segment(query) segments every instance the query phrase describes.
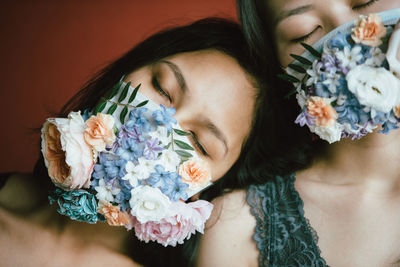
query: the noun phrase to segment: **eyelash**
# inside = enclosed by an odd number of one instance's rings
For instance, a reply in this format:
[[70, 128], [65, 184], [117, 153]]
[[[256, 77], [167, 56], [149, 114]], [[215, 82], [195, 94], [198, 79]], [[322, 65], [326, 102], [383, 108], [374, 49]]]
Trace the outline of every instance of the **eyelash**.
[[157, 90], [160, 95], [167, 98], [170, 101], [168, 102], [172, 102], [172, 99], [168, 93], [162, 89], [158, 80], [156, 76], [153, 76], [152, 79], [152, 83], [153, 87]]
[[193, 141], [195, 145], [200, 151], [204, 156], [209, 156], [209, 155], [202, 145], [200, 143], [198, 140], [198, 139], [195, 133], [191, 131], [189, 131], [191, 135], [192, 136], [190, 136]]
[[351, 9], [355, 10], [359, 10], [365, 8], [366, 8], [373, 5], [374, 4], [380, 0], [372, 0], [366, 3], [355, 6]]
[[308, 40], [315, 32], [321, 28], [321, 26], [317, 26], [319, 27], [316, 27], [313, 31], [306, 35], [295, 39], [292, 39], [291, 42], [296, 43], [304, 42]]

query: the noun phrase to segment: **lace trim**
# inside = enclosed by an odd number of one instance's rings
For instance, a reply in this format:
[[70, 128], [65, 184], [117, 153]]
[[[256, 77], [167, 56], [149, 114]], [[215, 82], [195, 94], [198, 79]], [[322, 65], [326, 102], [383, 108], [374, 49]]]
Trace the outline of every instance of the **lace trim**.
[[248, 193], [247, 201], [251, 208], [251, 213], [256, 219], [256, 226], [253, 238], [260, 252], [258, 259], [259, 266], [308, 266], [327, 267], [325, 260], [320, 257], [320, 250], [317, 245], [318, 237], [316, 232], [310, 225], [308, 220], [304, 217], [303, 202], [294, 187], [294, 175], [285, 177], [277, 177], [263, 185], [251, 186]]

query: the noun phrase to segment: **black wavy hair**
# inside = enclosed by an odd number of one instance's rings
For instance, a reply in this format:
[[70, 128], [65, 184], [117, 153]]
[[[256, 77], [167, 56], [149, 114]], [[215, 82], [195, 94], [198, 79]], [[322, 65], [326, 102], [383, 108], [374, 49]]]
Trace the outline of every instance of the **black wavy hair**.
[[[256, 82], [256, 105], [251, 132], [244, 144], [239, 158], [229, 171], [211, 187], [203, 192], [199, 198], [210, 200], [230, 190], [238, 188], [245, 188], [254, 183], [262, 183], [275, 175], [289, 172], [297, 167], [297, 161], [288, 161], [285, 157], [293, 142], [289, 138], [293, 132], [282, 122], [287, 121], [286, 113], [276, 114], [277, 107], [280, 103], [279, 98], [271, 88], [281, 85], [273, 80], [268, 80], [266, 73], [271, 72], [262, 65], [263, 61], [251, 55], [239, 24], [224, 19], [208, 18], [183, 26], [176, 27], [164, 30], [151, 36], [134, 47], [124, 55], [106, 67], [97, 74], [75, 95], [64, 106], [58, 116], [63, 117], [67, 116], [69, 112], [94, 108], [101, 98], [118, 82], [122, 75], [127, 74], [143, 66], [151, 64], [169, 56], [181, 53], [210, 49], [218, 50], [234, 58], [239, 64]], [[194, 263], [198, 242], [198, 234], [180, 246], [165, 248], [155, 243], [144, 244], [134, 238], [130, 238], [127, 252], [136, 261], [147, 266], [190, 266]], [[48, 185], [49, 178], [41, 155], [35, 167], [34, 175]]]
[[287, 165], [292, 172], [297, 171], [309, 167], [315, 157], [326, 151], [327, 143], [310, 133], [306, 126], [302, 128], [294, 124], [295, 118], [299, 114], [300, 110], [294, 95], [287, 97], [293, 89], [293, 85], [279, 78], [277, 74], [282, 74], [283, 70], [279, 61], [278, 56], [275, 38], [275, 22], [269, 19], [273, 17], [268, 8], [266, 0], [237, 0], [237, 6], [238, 16], [241, 23], [243, 31], [249, 47], [251, 56], [258, 59], [265, 70], [264, 74], [266, 79], [276, 86], [270, 88], [270, 94], [276, 96], [275, 100], [279, 103], [275, 114], [283, 113], [287, 120], [285, 125], [281, 125], [282, 129], [289, 130], [292, 135], [285, 137], [292, 140], [288, 149], [279, 156], [282, 167]]

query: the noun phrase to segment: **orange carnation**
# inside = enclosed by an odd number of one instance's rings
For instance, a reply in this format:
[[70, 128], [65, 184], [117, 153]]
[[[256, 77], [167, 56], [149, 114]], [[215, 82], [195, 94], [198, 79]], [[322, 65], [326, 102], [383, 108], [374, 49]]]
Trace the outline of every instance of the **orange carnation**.
[[122, 212], [118, 206], [114, 206], [109, 203], [100, 203], [98, 207], [98, 212], [103, 215], [106, 219], [108, 224], [112, 226], [127, 226], [130, 224], [129, 215], [126, 213]]
[[335, 110], [331, 105], [328, 99], [323, 98], [314, 96], [309, 99], [306, 103], [307, 110], [309, 114], [315, 118], [315, 125], [318, 126], [323, 126], [325, 127], [331, 125], [331, 123], [335, 122], [338, 116], [336, 111]]
[[353, 40], [357, 43], [362, 43], [362, 44], [374, 47], [378, 46], [382, 44], [381, 38], [386, 35], [386, 29], [382, 21], [381, 17], [375, 14], [371, 14], [368, 16], [360, 16], [356, 27], [352, 29], [353, 34], [351, 35]]
[[211, 176], [210, 171], [208, 166], [205, 162], [200, 159], [193, 159], [186, 161], [180, 165], [179, 170], [179, 174], [182, 178], [184, 182], [188, 183], [191, 189], [199, 188], [198, 189], [203, 187], [211, 180]]
[[86, 142], [90, 145], [97, 151], [104, 151], [106, 145], [112, 145], [115, 140], [115, 135], [113, 131], [114, 121], [113, 116], [106, 114], [99, 113], [95, 116], [91, 116], [86, 122], [87, 127], [84, 133], [84, 137]]

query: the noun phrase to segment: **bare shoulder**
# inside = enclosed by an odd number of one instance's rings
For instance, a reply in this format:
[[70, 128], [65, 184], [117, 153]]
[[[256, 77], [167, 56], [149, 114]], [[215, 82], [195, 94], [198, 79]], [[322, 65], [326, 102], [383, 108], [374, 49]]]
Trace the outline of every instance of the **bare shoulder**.
[[205, 234], [203, 235], [200, 243], [199, 252], [197, 260], [197, 266], [257, 266], [257, 262], [258, 252], [253, 237], [254, 229], [256, 225], [256, 221], [250, 212], [250, 208], [246, 201], [247, 190], [238, 190], [218, 198], [213, 201], [214, 207], [213, 213], [206, 226]]

